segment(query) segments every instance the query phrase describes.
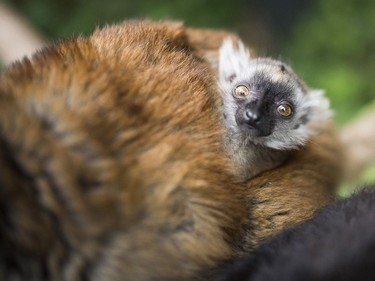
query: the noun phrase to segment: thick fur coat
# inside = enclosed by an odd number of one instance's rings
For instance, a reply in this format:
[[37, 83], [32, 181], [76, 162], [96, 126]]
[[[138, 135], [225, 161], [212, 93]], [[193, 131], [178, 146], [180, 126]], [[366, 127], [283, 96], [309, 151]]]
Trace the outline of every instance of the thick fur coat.
[[[90, 37], [63, 41], [11, 66], [0, 78], [0, 243], [0, 280], [112, 280], [206, 280], [220, 264], [257, 248], [259, 244], [284, 228], [304, 221], [332, 199], [333, 187], [340, 178], [341, 150], [329, 125], [326, 132], [313, 140], [280, 168], [266, 173], [246, 183], [238, 183], [230, 158], [224, 152], [224, 133], [220, 118], [221, 101], [212, 69], [205, 60], [208, 54], [215, 54], [216, 44], [224, 34], [201, 30], [185, 29], [181, 24], [132, 21], [98, 30]], [[211, 34], [211, 41], [201, 34]]]

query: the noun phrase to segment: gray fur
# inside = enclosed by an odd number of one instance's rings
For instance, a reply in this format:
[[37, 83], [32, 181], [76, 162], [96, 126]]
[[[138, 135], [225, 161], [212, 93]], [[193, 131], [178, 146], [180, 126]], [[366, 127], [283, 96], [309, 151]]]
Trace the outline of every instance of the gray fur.
[[[321, 90], [311, 90], [307, 88], [302, 80], [298, 78], [291, 68], [283, 62], [267, 58], [251, 59], [250, 54], [242, 42], [235, 44], [229, 39], [224, 41], [220, 50], [219, 61], [219, 85], [223, 99], [223, 119], [227, 132], [227, 146], [229, 154], [233, 157], [238, 173], [242, 179], [249, 179], [262, 172], [276, 167], [286, 160], [292, 151], [303, 146], [312, 135], [319, 133], [319, 129], [322, 124], [326, 124], [332, 115], [329, 105], [329, 101]], [[243, 108], [251, 103], [267, 103], [270, 116], [262, 116], [268, 119], [269, 133], [259, 136], [250, 134], [248, 130], [239, 124], [237, 117], [242, 114]], [[290, 118], [277, 118], [273, 111], [277, 106], [276, 101], [287, 100], [293, 104], [294, 112]], [[250, 88], [251, 94], [244, 100], [240, 100], [234, 97], [233, 92], [236, 86], [245, 84]], [[259, 129], [264, 129], [262, 124]]]

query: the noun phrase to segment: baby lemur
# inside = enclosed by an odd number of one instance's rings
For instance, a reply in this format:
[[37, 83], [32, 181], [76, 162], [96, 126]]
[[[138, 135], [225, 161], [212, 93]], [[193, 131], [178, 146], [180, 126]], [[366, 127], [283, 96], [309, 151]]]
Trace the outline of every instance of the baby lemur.
[[221, 45], [219, 56], [219, 86], [222, 92], [224, 107], [223, 113], [224, 123], [228, 131], [227, 143], [229, 154], [233, 157], [240, 176], [244, 179], [249, 179], [266, 170], [270, 170], [285, 161], [292, 151], [304, 145], [311, 136], [319, 132], [319, 125], [328, 121], [332, 114], [329, 108], [329, 102], [322, 90], [310, 90], [288, 65], [280, 61], [267, 58], [252, 59], [244, 44], [240, 41], [235, 45], [232, 40], [228, 39]]

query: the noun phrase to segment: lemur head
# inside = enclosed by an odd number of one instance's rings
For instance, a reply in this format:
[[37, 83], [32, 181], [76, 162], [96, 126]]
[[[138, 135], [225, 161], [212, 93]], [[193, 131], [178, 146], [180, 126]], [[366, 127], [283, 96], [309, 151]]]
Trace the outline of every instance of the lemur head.
[[223, 95], [225, 123], [231, 133], [231, 137], [240, 137], [242, 142], [252, 142], [256, 144], [280, 150], [293, 149], [304, 144], [320, 124], [330, 118], [332, 114], [329, 108], [329, 102], [322, 90], [309, 90], [289, 66], [280, 61], [267, 58], [251, 59], [248, 51], [241, 41], [235, 45], [231, 40], [225, 40], [220, 50], [219, 65], [219, 85]]

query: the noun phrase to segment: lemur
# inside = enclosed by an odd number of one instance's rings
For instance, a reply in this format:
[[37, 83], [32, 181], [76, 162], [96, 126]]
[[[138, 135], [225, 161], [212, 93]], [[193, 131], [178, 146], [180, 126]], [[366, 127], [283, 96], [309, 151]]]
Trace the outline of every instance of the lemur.
[[293, 71], [291, 67], [281, 61], [268, 58], [251, 58], [249, 52], [241, 41], [235, 43], [230, 39], [225, 39], [219, 51], [219, 72], [218, 83], [223, 97], [223, 117], [225, 126], [227, 130], [227, 147], [236, 164], [236, 169], [242, 179], [249, 179], [266, 170], [270, 170], [284, 162], [289, 156], [291, 152], [301, 147], [308, 141], [310, 137], [318, 133], [321, 125], [328, 123], [332, 113], [329, 107], [329, 102], [322, 90], [311, 90], [305, 84]]

